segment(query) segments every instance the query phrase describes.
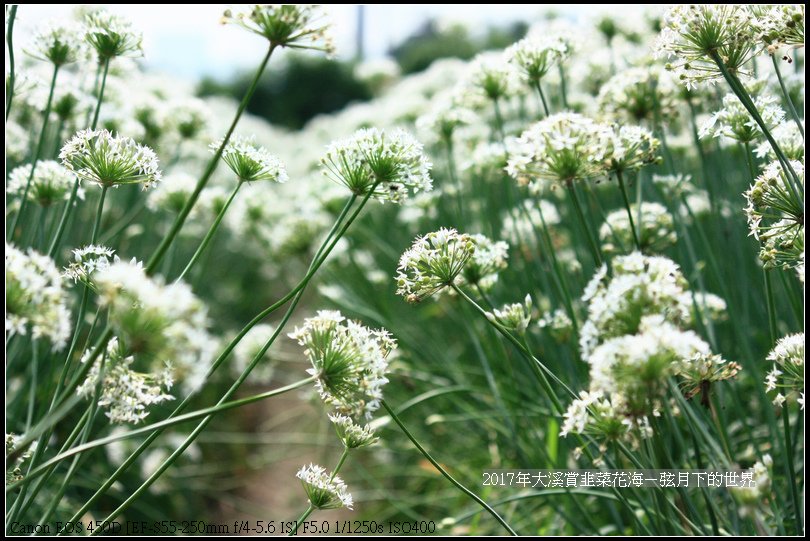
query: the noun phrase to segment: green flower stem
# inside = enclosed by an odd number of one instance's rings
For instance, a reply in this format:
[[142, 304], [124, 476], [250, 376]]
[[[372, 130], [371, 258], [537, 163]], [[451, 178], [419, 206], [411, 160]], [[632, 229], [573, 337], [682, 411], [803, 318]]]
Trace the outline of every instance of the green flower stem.
[[224, 216], [244, 182], [239, 180], [236, 186], [220, 211], [217, 215], [215, 220], [190, 260], [176, 281], [181, 281], [195, 264], [203, 253], [216, 232]]
[[7, 234], [9, 239], [13, 238], [19, 224], [21, 218], [25, 211], [31, 184], [44, 144], [46, 137], [47, 130], [57, 78], [60, 67], [58, 65], [54, 65], [48, 96], [43, 114], [42, 126], [31, 165], [31, 171], [28, 176], [24, 190], [20, 200], [20, 205], [12, 225]]
[[788, 404], [785, 404], [782, 412], [785, 447], [785, 453], [784, 457], [785, 467], [785, 471], [787, 478], [787, 482], [790, 488], [791, 497], [795, 521], [796, 535], [803, 536], [803, 529], [801, 516], [803, 509], [800, 504], [796, 482], [797, 481], [795, 472], [793, 456], [793, 447], [791, 443], [791, 435]]
[[254, 94], [260, 79], [276, 47], [275, 43], [271, 44], [265, 56], [260, 64], [248, 89], [239, 105], [234, 118], [219, 147], [209, 162], [204, 172], [180, 213], [175, 220], [168, 234], [164, 237], [156, 250], [146, 264], [146, 274], [151, 274], [155, 271], [184, 224], [189, 214], [219, 163], [223, 150], [228, 143], [242, 115]]
[[405, 426], [396, 414], [383, 399], [381, 403], [383, 407], [398, 426], [419, 451], [450, 483], [477, 503], [496, 519], [501, 526], [512, 536], [518, 535], [500, 515], [482, 499], [459, 482], [454, 478], [426, 451]]
[[775, 55], [770, 55], [771, 57], [775, 72], [786, 103], [791, 114], [804, 140], [804, 131], [800, 116], [799, 115], [783, 81], [778, 62]]
[[9, 11], [8, 25], [6, 34], [9, 65], [8, 83], [7, 92], [5, 118], [8, 119], [10, 112], [14, 95], [15, 79], [15, 62], [13, 42], [13, 31], [18, 5], [12, 4]]
[[629, 220], [636, 248], [641, 252], [642, 249], [639, 237], [633, 217], [622, 171], [618, 170], [616, 173], [622, 196]]
[[776, 312], [774, 295], [770, 273], [768, 269], [763, 269], [763, 273], [765, 286], [767, 311], [768, 317], [768, 325], [771, 344], [775, 343], [777, 339], [777, 333]]
[[109, 187], [105, 185], [102, 188], [98, 204], [91, 237], [91, 244], [95, 244], [98, 238], [103, 210], [107, 192]]
[[[77, 176], [74, 182], [70, 197], [64, 209], [55, 235], [48, 251], [49, 257], [54, 258], [59, 247], [70, 217], [76, 205], [76, 202], [80, 180]], [[90, 129], [95, 130], [97, 126], [98, 118], [103, 101], [106, 84], [109, 68], [110, 59], [106, 59], [101, 67], [103, 71], [92, 123]]]
[[790, 162], [775, 140], [743, 85], [735, 75], [731, 74], [718, 54], [714, 51], [712, 58], [720, 69], [722, 74], [746, 109], [760, 128], [783, 166], [788, 174], [787, 175], [790, 179], [789, 186], [797, 200], [802, 202], [803, 209], [803, 198], [798, 194], [803, 194], [803, 187], [799, 181], [797, 175]]
[[314, 508], [311, 503], [310, 503], [304, 513], [299, 517], [295, 523], [294, 529], [287, 536], [297, 535], [298, 527], [301, 524], [309, 517], [314, 510]]
[[549, 108], [540, 82], [541, 81], [537, 80], [534, 83], [534, 87], [538, 94], [541, 101], [544, 112], [544, 117], [548, 117], [550, 114]]
[[453, 145], [452, 136], [445, 139], [444, 144], [447, 160], [448, 173], [452, 183], [457, 191], [456, 199], [459, 225], [460, 226], [465, 223], [464, 215], [463, 192], [463, 186], [458, 176], [454, 155], [454, 145]]
[[280, 388], [244, 398], [205, 408], [180, 415], [125, 432], [112, 435], [85, 443], [61, 452], [31, 471], [24, 479], [9, 485], [6, 490], [8, 492], [26, 484], [41, 475], [48, 469], [69, 458], [99, 447], [103, 447], [115, 442], [129, 439], [146, 434], [151, 434], [159, 430], [182, 424], [189, 421], [241, 407], [297, 389], [314, 382], [315, 378], [312, 376]]
[[32, 342], [31, 369], [31, 377], [29, 397], [27, 407], [26, 426], [26, 431], [31, 428], [35, 409], [37, 380], [38, 372], [38, 345], [35, 338]]
[[[314, 505], [310, 502], [307, 508], [294, 524], [294, 529], [288, 533], [288, 536], [297, 535], [299, 526], [307, 519], [314, 510]], [[342, 453], [337, 463], [330, 476], [330, 481], [333, 481], [347, 459], [349, 452], [349, 448], [344, 446]]]
[[451, 286], [458, 294], [475, 308], [494, 328], [511, 342], [520, 352], [526, 356], [533, 368], [544, 390], [547, 394], [552, 402], [557, 412], [561, 415], [565, 412], [559, 399], [554, 392], [548, 379], [547, 374], [565, 389], [572, 396], [576, 399], [576, 394], [550, 370], [533, 355], [528, 349], [525, 344], [520, 341], [501, 325], [489, 319], [486, 315], [486, 311], [462, 290], [452, 283]]
[[499, 141], [503, 144], [505, 142], [505, 138], [504, 123], [498, 99], [493, 99], [493, 105], [495, 117], [496, 125], [496, 131], [499, 137]]
[[568, 109], [567, 94], [567, 87], [565, 71], [561, 61], [558, 65], [558, 69], [560, 80], [560, 92], [562, 103], [564, 109]]
[[[210, 370], [209, 374], [218, 367], [250, 328], [267, 315], [285, 303], [294, 295], [291, 303], [273, 335], [251, 362], [221, 400], [227, 400], [238, 388], [262, 358], [286, 324], [303, 293], [306, 286], [332, 250], [354, 221], [376, 189], [379, 181], [373, 184], [355, 211], [338, 230], [342, 219], [356, 200], [357, 194], [351, 197], [329, 235], [318, 251], [307, 274], [295, 290], [266, 310], [249, 325], [229, 346], [228, 350], [219, 357]], [[196, 438], [210, 421], [212, 417], [206, 417], [172, 455], [167, 458], [154, 474], [142, 484], [140, 488], [109, 516], [115, 517], [131, 505], [180, 455]], [[93, 501], [111, 486], [111, 481], [132, 463], [137, 457], [154, 439], [151, 435], [119, 468], [111, 479], [106, 482], [75, 516], [80, 517]]]
[[101, 107], [103, 100], [109, 68], [111, 58], [105, 58], [102, 63], [102, 71], [101, 84], [98, 97], [95, 108], [91, 126], [91, 129], [95, 130], [97, 126]]
[[586, 236], [591, 253], [597, 268], [601, 266], [602, 260], [599, 248], [592, 236], [588, 224], [586, 220], [573, 182], [567, 182], [566, 187], [574, 206], [584, 234]]

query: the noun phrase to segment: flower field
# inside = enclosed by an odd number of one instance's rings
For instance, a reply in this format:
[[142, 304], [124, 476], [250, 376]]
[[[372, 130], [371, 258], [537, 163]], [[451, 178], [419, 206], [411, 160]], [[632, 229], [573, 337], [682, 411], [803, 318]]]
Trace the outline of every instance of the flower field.
[[[116, 533], [555, 535], [798, 535], [804, 534], [804, 7], [800, 5], [679, 5], [650, 9], [639, 19], [529, 17], [525, 36], [503, 49], [483, 51], [469, 59], [439, 58], [423, 71], [403, 74], [390, 66], [358, 65], [356, 72], [375, 81], [373, 98], [315, 117], [297, 130], [249, 114], [259, 84], [296, 55], [333, 59], [332, 23], [319, 5], [260, 5], [226, 8], [220, 22], [254, 35], [256, 64], [241, 96], [199, 97], [192, 86], [143, 69], [143, 30], [111, 11], [82, 6], [73, 19], [47, 22], [29, 36], [14, 28], [27, 6], [6, 6], [6, 533], [97, 535]], [[657, 486], [572, 483], [564, 475], [587, 471], [656, 471]], [[664, 484], [667, 475], [701, 470], [748, 481], [742, 486]], [[205, 521], [194, 530], [163, 528], [165, 521]], [[116, 531], [114, 524], [142, 524], [153, 529]], [[551, 472], [548, 484], [518, 471]]]

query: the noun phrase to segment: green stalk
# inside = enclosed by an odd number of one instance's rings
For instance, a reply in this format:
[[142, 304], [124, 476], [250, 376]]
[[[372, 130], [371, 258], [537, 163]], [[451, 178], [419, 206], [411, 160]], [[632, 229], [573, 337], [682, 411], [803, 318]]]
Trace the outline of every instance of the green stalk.
[[115, 442], [136, 437], [145, 434], [151, 434], [169, 427], [175, 426], [193, 420], [237, 408], [300, 388], [314, 381], [314, 377], [309, 377], [286, 386], [252, 396], [197, 410], [122, 433], [112, 435], [85, 443], [58, 454], [30, 472], [24, 479], [8, 486], [6, 490], [8, 492], [35, 479], [48, 469], [69, 458], [99, 447], [103, 447]]
[[235, 116], [219, 147], [209, 162], [207, 167], [180, 213], [173, 224], [169, 232], [162, 240], [160, 244], [149, 260], [146, 266], [146, 274], [151, 274], [155, 271], [184, 224], [188, 216], [218, 164], [224, 148], [229, 141], [242, 115], [254, 94], [260, 79], [276, 47], [275, 43], [271, 44], [265, 56], [260, 64], [248, 89], [239, 105]]
[[8, 82], [5, 117], [8, 119], [10, 112], [14, 95], [15, 77], [15, 62], [13, 42], [13, 31], [18, 5], [13, 5], [10, 6], [7, 33], [7, 46], [9, 61], [9, 69]]
[[38, 369], [38, 345], [36, 340], [33, 340], [32, 345], [31, 370], [31, 377], [29, 397], [29, 402], [27, 406], [26, 427], [26, 432], [32, 426], [35, 407]]
[[534, 81], [534, 86], [537, 91], [541, 101], [543, 108], [545, 117], [548, 117], [550, 114], [548, 105], [544, 94], [539, 80]]
[[501, 113], [500, 106], [498, 99], [493, 99], [493, 104], [496, 123], [496, 130], [499, 136], [501, 144], [505, 142], [505, 135], [503, 118]]
[[452, 136], [445, 138], [445, 150], [447, 158], [448, 172], [450, 178], [457, 191], [457, 197], [456, 197], [459, 225], [460, 226], [465, 223], [464, 216], [463, 193], [463, 187], [458, 176], [455, 162]]
[[802, 536], [803, 531], [801, 515], [803, 509], [800, 505], [797, 487], [796, 486], [796, 477], [793, 460], [793, 454], [792, 450], [789, 411], [787, 404], [785, 404], [782, 413], [785, 444], [785, 457], [784, 457], [787, 480], [790, 487], [791, 497], [793, 507], [796, 531], [796, 536]]
[[295, 523], [294, 528], [288, 535], [289, 536], [297, 535], [299, 525], [301, 525], [311, 514], [314, 510], [314, 508], [311, 503], [310, 503], [304, 513], [299, 517]]
[[[74, 182], [70, 197], [65, 207], [56, 232], [48, 252], [49, 257], [54, 258], [59, 247], [69, 219], [76, 203], [80, 179], [77, 177]], [[100, 88], [94, 112], [93, 120], [90, 129], [95, 130], [97, 126], [98, 118], [103, 101], [106, 84], [109, 68], [110, 59], [103, 60], [103, 74], [101, 80]]]
[[599, 249], [592, 236], [586, 220], [577, 194], [573, 182], [566, 182], [566, 187], [575, 208], [580, 224], [587, 239], [590, 250], [596, 266], [597, 268], [601, 266], [602, 260]]
[[57, 77], [60, 67], [59, 65], [54, 65], [48, 96], [43, 114], [42, 126], [36, 148], [31, 165], [31, 172], [29, 173], [25, 188], [21, 197], [20, 206], [14, 220], [11, 228], [8, 233], [8, 238], [12, 240], [26, 207], [31, 183], [35, 173], [37, 164], [43, 148], [44, 142], [46, 138], [47, 128], [49, 120]]
[[201, 256], [210, 242], [217, 230], [224, 216], [234, 199], [243, 183], [240, 179], [232, 192], [203, 239], [201, 243], [188, 263], [176, 281], [181, 281]]
[[766, 293], [766, 300], [768, 319], [768, 324], [770, 336], [770, 340], [772, 344], [776, 342], [777, 338], [777, 329], [775, 307], [775, 302], [773, 290], [770, 273], [767, 269], [763, 269], [763, 273]]
[[772, 60], [776, 75], [786, 103], [791, 114], [804, 140], [804, 131], [800, 116], [799, 115], [783, 81], [778, 62], [775, 55], [770, 55]]
[[560, 87], [562, 103], [564, 109], [568, 109], [567, 94], [567, 86], [565, 72], [564, 67], [561, 62], [558, 65], [558, 69], [560, 80]]
[[639, 237], [636, 229], [627, 193], [622, 171], [618, 170], [616, 173], [622, 196], [629, 220], [636, 248], [641, 252], [642, 249]]
[[110, 63], [111, 58], [105, 58], [103, 61], [101, 84], [97, 101], [91, 125], [91, 129], [95, 130], [97, 126], [101, 107], [103, 100]]
[[500, 525], [512, 536], [518, 535], [504, 520], [499, 514], [482, 499], [459, 482], [454, 478], [426, 451], [405, 426], [396, 414], [383, 399], [381, 403], [383, 407], [407, 437], [427, 460], [452, 484], [458, 489], [478, 504], [497, 520]]

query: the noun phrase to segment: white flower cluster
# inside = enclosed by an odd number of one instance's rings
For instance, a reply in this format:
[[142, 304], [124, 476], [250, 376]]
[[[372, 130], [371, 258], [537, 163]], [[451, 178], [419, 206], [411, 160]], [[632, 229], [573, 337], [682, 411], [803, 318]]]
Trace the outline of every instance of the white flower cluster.
[[6, 311], [5, 328], [9, 336], [28, 334], [29, 328], [34, 339], [45, 337], [51, 342], [54, 350], [60, 350], [64, 348], [70, 335], [71, 329], [70, 313], [67, 307], [68, 297], [63, 287], [63, 279], [56, 266], [50, 258], [31, 249], [24, 252], [12, 245], [6, 244], [5, 250], [6, 288]]
[[296, 477], [302, 481], [303, 486], [311, 505], [317, 509], [336, 509], [344, 507], [352, 510], [353, 504], [352, 497], [342, 479], [335, 475], [330, 475], [323, 467], [313, 464], [303, 467], [296, 473]]
[[83, 130], [76, 133], [61, 149], [59, 157], [63, 165], [82, 180], [108, 187], [129, 184], [143, 184], [144, 190], [162, 181], [157, 155], [149, 148], [136, 143], [133, 139], [114, 135], [109, 131], [103, 130]]
[[[792, 161], [803, 161], [805, 152], [804, 145], [804, 138], [795, 122], [791, 121], [783, 121], [775, 126], [771, 131], [772, 136], [787, 158]], [[777, 157], [770, 143], [766, 139], [756, 147], [755, 152], [758, 157], [776, 161]]]
[[[77, 393], [84, 398], [93, 399], [96, 395], [96, 388], [99, 387], [98, 406], [104, 410], [111, 423], [138, 423], [149, 415], [148, 407], [175, 399], [169, 392], [173, 384], [172, 368], [168, 364], [156, 374], [136, 372], [131, 367], [136, 358], [125, 354], [119, 345], [118, 339], [114, 337], [109, 341], [103, 361], [97, 359], [89, 370], [85, 380], [77, 389]], [[88, 351], [82, 358], [83, 363], [87, 363], [92, 352]]]
[[469, 236], [474, 244], [474, 253], [464, 266], [458, 284], [466, 284], [479, 287], [485, 290], [490, 289], [497, 281], [499, 272], [507, 268], [508, 264], [508, 255], [509, 245], [503, 241], [494, 241], [481, 234], [474, 234]]
[[[769, 164], [744, 194], [748, 204], [744, 210], [747, 217], [750, 234], [762, 244], [759, 256], [766, 268], [780, 267], [785, 268], [795, 268], [803, 262], [804, 242], [804, 208], [802, 198], [795, 194], [786, 173], [779, 160]], [[790, 164], [799, 177], [802, 187], [804, 184], [804, 166], [802, 162], [795, 161]]]
[[49, 207], [64, 200], [69, 199], [74, 181], [73, 175], [64, 167], [57, 162], [52, 160], [37, 161], [32, 177], [32, 164], [21, 165], [10, 172], [6, 191], [9, 194], [21, 197], [25, 194], [26, 185], [28, 185], [27, 199], [38, 204], [43, 207]]
[[678, 110], [677, 94], [678, 89], [670, 73], [655, 65], [640, 67], [634, 67], [623, 70], [612, 77], [600, 88], [597, 98], [598, 111], [608, 120], [618, 122], [646, 123], [653, 125], [659, 122], [671, 120], [677, 116]]
[[115, 255], [115, 250], [98, 245], [89, 245], [73, 250], [73, 261], [64, 270], [64, 276], [76, 283], [80, 281], [90, 286], [92, 282], [92, 276], [97, 272], [108, 268], [111, 264], [119, 261], [119, 257]]
[[678, 325], [691, 324], [692, 298], [687, 289], [687, 283], [676, 263], [665, 257], [644, 255], [636, 251], [628, 255], [614, 258], [612, 262], [612, 278], [607, 275], [607, 265], [600, 268], [586, 287], [582, 300], [588, 304], [588, 315], [580, 335], [580, 346], [583, 359], [588, 360], [595, 347], [607, 339], [637, 332], [643, 315], [662, 315], [666, 320]]
[[664, 57], [670, 60], [667, 66], [689, 90], [705, 83], [715, 83], [724, 78], [717, 61], [722, 61], [726, 68], [739, 76], [745, 74], [745, 66], [758, 51], [752, 30], [754, 17], [748, 6], [731, 4], [714, 4], [688, 5], [684, 4], [669, 7], [662, 21], [663, 27], [656, 41], [655, 51], [656, 57]]
[[523, 132], [509, 151], [510, 156], [506, 170], [510, 176], [523, 183], [534, 180], [562, 186], [569, 185], [575, 181], [584, 181], [603, 174], [603, 162], [606, 158], [607, 146], [612, 137], [612, 131], [609, 127], [577, 113], [558, 113], [536, 123]]
[[531, 321], [532, 309], [532, 301], [531, 297], [528, 293], [524, 299], [523, 303], [516, 303], [508, 304], [499, 309], [494, 309], [490, 312], [486, 312], [486, 317], [490, 320], [513, 332], [520, 334], [525, 333]]
[[381, 201], [399, 202], [408, 195], [409, 190], [415, 193], [432, 190], [432, 180], [430, 173], [432, 165], [424, 153], [422, 144], [405, 130], [397, 129], [391, 132], [371, 128], [358, 130], [351, 138], [331, 143], [321, 161], [325, 174], [333, 180], [344, 185], [356, 195], [365, 196], [372, 189], [372, 196]]
[[133, 29], [131, 22], [119, 16], [103, 10], [99, 10], [89, 13], [86, 17], [84, 23], [84, 31], [86, 40], [96, 52], [101, 62], [116, 57], [138, 57], [143, 56], [142, 42], [143, 38], [142, 33]]
[[[641, 250], [645, 253], [661, 253], [675, 244], [677, 240], [672, 217], [664, 206], [655, 202], [642, 202], [640, 213], [638, 206], [633, 203], [630, 208], [641, 246]], [[629, 217], [625, 209], [619, 209], [609, 213], [599, 230], [599, 234], [603, 251], [608, 254], [619, 253], [632, 250], [634, 240]]]
[[524, 92], [524, 87], [521, 83], [520, 75], [515, 66], [505, 61], [502, 53], [486, 52], [478, 55], [468, 64], [468, 70], [464, 78], [460, 80], [454, 90], [454, 100], [457, 104], [474, 109], [480, 109], [485, 107], [516, 96]]
[[307, 372], [316, 377], [316, 387], [323, 401], [337, 412], [354, 418], [369, 417], [379, 408], [382, 397], [382, 388], [387, 382], [388, 362], [387, 357], [396, 347], [396, 342], [385, 329], [374, 330], [352, 320], [347, 320], [337, 311], [318, 311], [315, 317], [305, 319], [304, 325], [288, 335], [306, 348], [305, 353], [313, 367]]
[[136, 356], [139, 363], [153, 367], [171, 363], [174, 379], [180, 382], [187, 391], [196, 389], [204, 382], [207, 371], [212, 361], [218, 345], [216, 340], [207, 332], [208, 318], [205, 305], [195, 297], [189, 286], [181, 282], [165, 285], [161, 279], [148, 277], [139, 263], [118, 261], [95, 273], [94, 281], [99, 294], [99, 303], [109, 310], [109, 322], [119, 339], [122, 351]]
[[780, 338], [774, 347], [768, 355], [766, 360], [773, 361], [774, 366], [765, 379], [766, 392], [778, 391], [773, 400], [777, 406], [781, 406], [790, 398], [795, 399], [800, 405], [801, 409], [804, 409], [804, 382], [805, 338], [804, 333], [797, 333]]
[[757, 39], [766, 44], [769, 54], [773, 54], [781, 47], [795, 48], [803, 48], [805, 40], [804, 34], [805, 6], [801, 4], [794, 5], [788, 4], [780, 5], [752, 5], [752, 9], [756, 15], [754, 22], [754, 29]]
[[638, 126], [612, 125], [610, 137], [607, 142], [604, 163], [606, 173], [620, 174], [625, 172], [637, 170], [658, 160], [657, 155], [660, 144], [659, 140], [655, 138], [648, 129]]
[[6, 485], [18, 482], [24, 479], [24, 475], [22, 469], [24, 462], [28, 460], [33, 454], [37, 447], [38, 442], [34, 442], [14, 460], [13, 464], [8, 462], [8, 456], [16, 450], [23, 437], [12, 433], [6, 433], [6, 441], [5, 454], [7, 462]]
[[441, 229], [416, 238], [411, 247], [400, 256], [397, 278], [397, 294], [402, 295], [409, 302], [418, 302], [453, 284], [475, 252], [475, 241], [468, 234], [460, 234], [454, 229]]
[[[283, 183], [288, 180], [287, 172], [283, 163], [276, 157], [270, 154], [266, 149], [255, 144], [253, 138], [246, 138], [238, 136], [232, 136], [222, 150], [221, 158], [241, 181], [250, 182], [264, 180]], [[224, 140], [220, 140], [209, 145], [211, 152], [215, 154], [223, 144]]]
[[331, 37], [328, 33], [329, 25], [322, 22], [323, 16], [323, 10], [321, 6], [300, 4], [300, 5], [287, 4], [267, 5], [249, 5], [243, 11], [225, 10], [221, 20], [222, 24], [236, 24], [255, 34], [265, 37], [271, 45], [299, 49], [309, 49], [334, 53], [334, 47]]
[[709, 345], [692, 331], [682, 329], [692, 321], [692, 296], [686, 289], [686, 282], [677, 265], [669, 259], [633, 253], [615, 258], [612, 264], [612, 277], [608, 278], [606, 265], [601, 267], [586, 288], [583, 300], [588, 303], [588, 317], [581, 331], [580, 341], [583, 359], [590, 364], [590, 389], [571, 404], [565, 416], [562, 435], [572, 432], [599, 435], [609, 440], [625, 438], [634, 444], [651, 434], [648, 421], [649, 415], [658, 415], [667, 389], [667, 378], [678, 375], [682, 380], [682, 388], [687, 397], [692, 397], [712, 382], [733, 377], [740, 370], [736, 363], [726, 363], [718, 356], [712, 356]]
[[65, 23], [54, 21], [48, 21], [35, 31], [31, 47], [26, 52], [36, 58], [50, 62], [56, 66], [61, 66], [80, 60], [85, 53], [86, 45], [82, 38], [81, 28], [71, 22]]
[[[726, 137], [742, 143], [750, 143], [759, 139], [763, 136], [760, 128], [735, 94], [728, 94], [723, 97], [722, 103], [723, 107], [712, 115], [708, 120], [701, 125], [699, 132], [699, 137]], [[778, 100], [770, 94], [761, 93], [754, 98], [754, 105], [767, 127], [772, 128], [778, 125], [785, 118], [785, 112], [778, 104]]]
[[764, 454], [762, 459], [756, 462], [751, 469], [752, 479], [750, 486], [741, 486], [730, 489], [730, 493], [740, 503], [740, 515], [744, 517], [749, 517], [757, 514], [762, 507], [767, 505], [767, 500], [773, 495], [771, 477], [771, 472], [773, 465], [773, 460], [770, 454]]
[[335, 427], [338, 437], [347, 449], [352, 449], [364, 447], [371, 445], [379, 439], [375, 435], [374, 431], [368, 424], [361, 426], [348, 416], [339, 414], [329, 414], [329, 418]]
[[559, 36], [553, 35], [549, 36], [529, 36], [519, 41], [507, 49], [505, 53], [507, 60], [518, 67], [523, 77], [532, 85], [537, 84], [546, 76], [550, 69], [554, 67], [570, 54], [569, 45]]

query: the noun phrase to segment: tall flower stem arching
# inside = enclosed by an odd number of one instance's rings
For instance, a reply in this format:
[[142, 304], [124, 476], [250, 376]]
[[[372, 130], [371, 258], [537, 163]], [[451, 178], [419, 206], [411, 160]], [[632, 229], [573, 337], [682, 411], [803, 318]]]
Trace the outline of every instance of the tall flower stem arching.
[[783, 94], [784, 100], [786, 103], [796, 125], [804, 140], [804, 131], [800, 116], [799, 115], [787, 89], [784, 83], [779, 65], [775, 55], [770, 55], [779, 84]]
[[13, 41], [13, 31], [18, 5], [12, 4], [9, 10], [8, 22], [6, 36], [9, 61], [8, 88], [8, 93], [6, 100], [5, 118], [8, 119], [11, 109], [14, 95], [15, 79], [15, 61]]
[[177, 279], [177, 281], [182, 280], [196, 263], [204, 252], [217, 230], [228, 209], [235, 198], [244, 181], [239, 180], [236, 186], [217, 215], [214, 222], [211, 226], [195, 252]]
[[21, 198], [20, 205], [12, 225], [8, 233], [8, 238], [12, 239], [19, 224], [21, 218], [25, 210], [31, 183], [35, 173], [37, 164], [41, 155], [46, 137], [48, 123], [50, 115], [57, 78], [60, 66], [55, 64], [53, 69], [48, 96], [43, 114], [42, 126], [34, 155], [32, 161], [31, 168], [24, 191]]
[[623, 200], [627, 213], [636, 248], [641, 252], [642, 248], [634, 220], [625, 184], [623, 172], [619, 169], [616, 173]]
[[776, 141], [756, 108], [744, 86], [736, 75], [728, 70], [725, 64], [718, 54], [714, 51], [712, 58], [719, 68], [723, 76], [761, 130], [765, 136], [774, 152], [785, 169], [789, 174], [790, 181], [788, 185], [796, 198], [803, 201], [803, 197], [799, 196], [804, 192], [803, 186], [798, 181], [798, 177], [789, 160], [785, 155]]
[[271, 43], [238, 107], [235, 115], [219, 147], [210, 160], [205, 170], [192, 193], [189, 197], [180, 213], [175, 220], [167, 235], [161, 241], [157, 249], [152, 255], [146, 265], [147, 274], [151, 274], [155, 271], [184, 224], [192, 209], [216, 168], [221, 157], [224, 149], [231, 137], [241, 117], [254, 94], [260, 79], [277, 45], [275, 43]]
[[501, 526], [512, 536], [518, 535], [498, 513], [482, 499], [459, 482], [454, 478], [426, 451], [405, 426], [390, 406], [383, 400], [381, 403], [383, 407], [398, 426], [424, 457], [452, 484], [459, 490], [477, 503], [496, 519]]

